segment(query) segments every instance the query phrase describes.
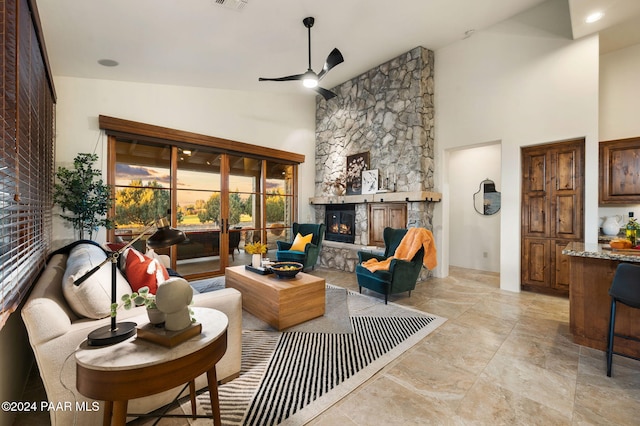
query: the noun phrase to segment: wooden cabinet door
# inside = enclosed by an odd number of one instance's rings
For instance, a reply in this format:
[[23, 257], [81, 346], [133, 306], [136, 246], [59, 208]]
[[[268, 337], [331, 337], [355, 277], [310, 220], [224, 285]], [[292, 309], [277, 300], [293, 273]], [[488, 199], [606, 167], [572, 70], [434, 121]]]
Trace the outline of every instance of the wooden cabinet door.
[[640, 203], [640, 137], [628, 139], [600, 142], [599, 147], [599, 202], [604, 205], [611, 204], [631, 204]]
[[369, 206], [369, 245], [375, 245], [381, 247], [385, 247], [383, 235], [384, 228], [389, 227], [397, 229], [406, 228], [407, 224], [407, 211], [406, 204], [402, 203], [371, 203]]
[[549, 208], [550, 204], [548, 191], [550, 176], [548, 175], [551, 169], [550, 160], [550, 156], [546, 149], [531, 149], [523, 152], [523, 175], [522, 194], [523, 198], [522, 209], [522, 231], [525, 236], [539, 238], [550, 236], [550, 213]]
[[570, 257], [562, 254], [562, 250], [571, 242], [567, 240], [553, 240], [552, 255], [554, 256], [553, 261], [553, 275], [551, 283], [552, 288], [559, 291], [568, 293], [569, 289], [570, 275]]
[[524, 289], [537, 290], [567, 295], [569, 290], [568, 263], [561, 251], [571, 241], [581, 241], [583, 237], [584, 219], [584, 140], [573, 141], [527, 148], [522, 148], [522, 172], [521, 237], [522, 245], [521, 284]]
[[407, 228], [407, 210], [405, 204], [392, 204], [388, 206], [388, 222], [387, 226], [396, 229]]
[[583, 161], [584, 144], [568, 143], [558, 148], [552, 154], [552, 169], [553, 177], [551, 181], [553, 187], [550, 188], [551, 197], [551, 213], [552, 227], [550, 237], [571, 240], [581, 240], [584, 232], [583, 219], [584, 201], [583, 203], [584, 171]]
[[524, 240], [522, 262], [522, 285], [524, 289], [534, 290], [544, 289], [549, 292], [560, 294], [568, 294], [569, 286], [569, 257], [562, 254], [562, 250], [566, 247], [569, 242], [568, 240], [559, 240], [528, 238]]
[[532, 287], [543, 288], [551, 288], [550, 240], [538, 238], [528, 238], [523, 241], [522, 266], [522, 286], [526, 288]]
[[384, 247], [383, 231], [386, 226], [387, 220], [388, 222], [387, 215], [388, 211], [385, 205], [379, 204], [369, 204], [369, 240], [368, 244], [377, 246]]

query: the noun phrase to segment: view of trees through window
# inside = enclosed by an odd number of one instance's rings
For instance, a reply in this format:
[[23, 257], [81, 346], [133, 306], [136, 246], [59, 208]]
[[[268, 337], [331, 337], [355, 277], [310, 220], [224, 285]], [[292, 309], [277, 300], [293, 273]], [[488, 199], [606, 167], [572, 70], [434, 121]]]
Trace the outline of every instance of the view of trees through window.
[[[173, 225], [186, 232], [190, 244], [179, 244], [177, 260], [216, 256], [221, 253], [221, 238], [222, 218], [229, 218], [224, 224], [235, 237], [229, 236], [229, 254], [242, 249], [244, 242], [262, 241], [275, 248], [275, 242], [279, 239], [288, 239], [294, 213], [293, 165], [229, 154], [225, 157], [220, 153], [205, 148], [189, 149], [119, 140], [115, 144], [116, 148], [115, 179], [115, 235], [126, 241], [136, 236], [157, 218], [168, 216], [174, 211], [177, 220]], [[221, 211], [225, 203], [229, 207], [227, 212]], [[223, 178], [228, 189], [223, 192]], [[224, 203], [221, 197], [227, 197]]]
[[133, 180], [129, 182], [127, 187], [119, 188], [116, 192], [116, 225], [120, 227], [133, 227], [142, 226], [150, 223], [160, 216], [164, 216], [169, 208], [170, 204], [170, 194], [158, 181], [152, 181], [144, 185], [141, 180]]
[[[118, 227], [137, 228], [150, 223], [160, 216], [165, 216], [170, 208], [170, 192], [157, 181], [152, 181], [145, 184], [140, 180], [132, 180], [124, 187], [119, 187], [116, 193], [116, 223]], [[220, 221], [220, 193], [216, 192], [207, 199], [198, 199], [191, 203], [177, 206], [177, 220], [179, 225], [214, 224], [218, 225]], [[255, 198], [253, 194], [247, 195], [243, 199], [238, 191], [229, 194], [229, 223], [233, 225], [243, 222], [251, 222]], [[278, 189], [267, 193], [266, 204], [266, 217], [268, 223], [285, 222], [285, 197]]]

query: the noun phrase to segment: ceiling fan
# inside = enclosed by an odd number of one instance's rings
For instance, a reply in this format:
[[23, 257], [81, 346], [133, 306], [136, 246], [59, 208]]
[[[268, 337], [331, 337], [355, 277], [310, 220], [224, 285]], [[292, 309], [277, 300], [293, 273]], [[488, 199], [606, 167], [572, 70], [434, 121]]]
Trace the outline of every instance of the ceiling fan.
[[314, 24], [314, 17], [308, 17], [302, 20], [304, 25], [308, 30], [308, 69], [305, 73], [276, 78], [259, 78], [259, 81], [284, 81], [301, 80], [305, 87], [311, 88], [323, 96], [326, 101], [336, 96], [335, 93], [318, 86], [318, 82], [322, 79], [327, 72], [344, 61], [344, 59], [340, 51], [335, 47], [328, 56], [322, 69], [317, 75], [311, 68], [311, 28]]

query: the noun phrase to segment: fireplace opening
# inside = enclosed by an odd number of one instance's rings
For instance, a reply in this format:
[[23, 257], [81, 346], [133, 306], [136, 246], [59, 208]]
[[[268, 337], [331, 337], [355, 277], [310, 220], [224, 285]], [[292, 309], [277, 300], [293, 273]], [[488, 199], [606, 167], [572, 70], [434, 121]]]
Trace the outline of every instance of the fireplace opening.
[[355, 239], [355, 204], [344, 204], [340, 205], [327, 205], [325, 215], [326, 227], [325, 236], [325, 240], [350, 243], [354, 243]]

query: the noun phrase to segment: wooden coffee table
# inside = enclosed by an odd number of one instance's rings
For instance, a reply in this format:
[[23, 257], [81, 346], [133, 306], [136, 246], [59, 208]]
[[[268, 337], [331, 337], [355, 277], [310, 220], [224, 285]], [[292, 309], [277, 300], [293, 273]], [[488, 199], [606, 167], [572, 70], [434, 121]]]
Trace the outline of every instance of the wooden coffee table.
[[242, 295], [243, 309], [259, 318], [278, 330], [284, 329], [323, 315], [325, 311], [325, 279], [300, 272], [293, 279], [280, 279], [273, 274], [263, 275], [247, 270], [242, 266], [226, 267], [225, 274], [225, 286], [239, 290]]

